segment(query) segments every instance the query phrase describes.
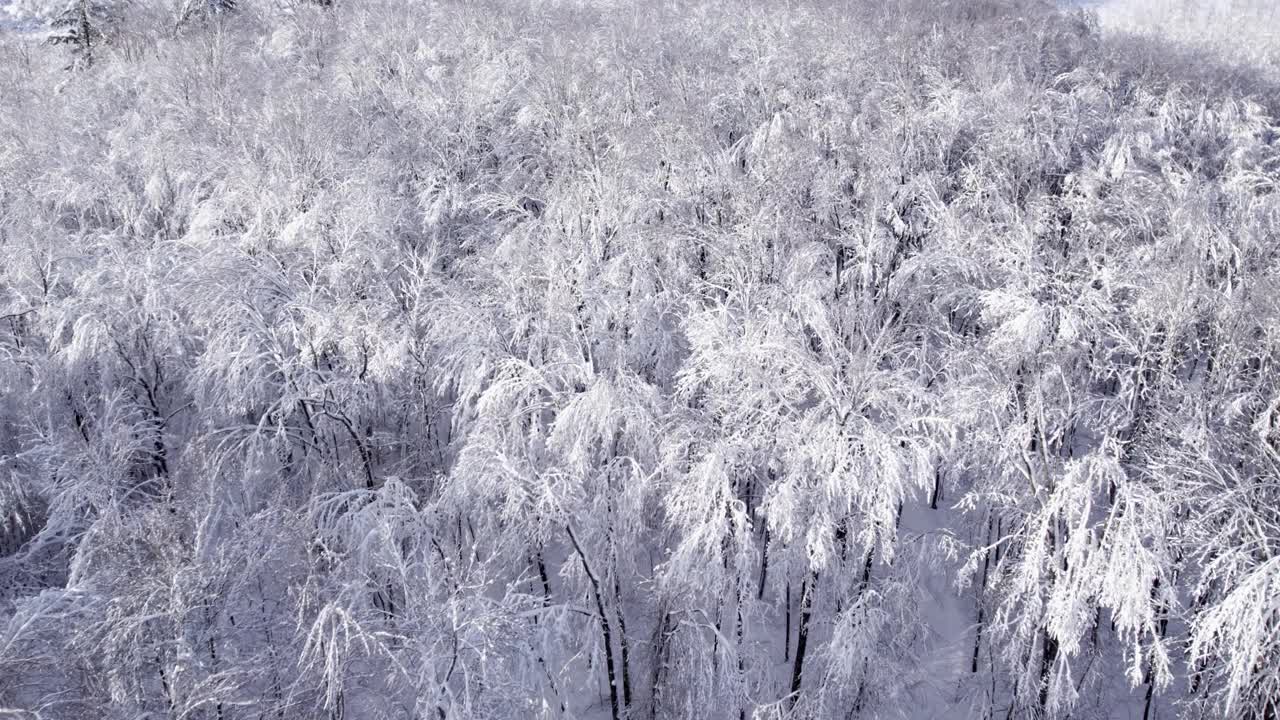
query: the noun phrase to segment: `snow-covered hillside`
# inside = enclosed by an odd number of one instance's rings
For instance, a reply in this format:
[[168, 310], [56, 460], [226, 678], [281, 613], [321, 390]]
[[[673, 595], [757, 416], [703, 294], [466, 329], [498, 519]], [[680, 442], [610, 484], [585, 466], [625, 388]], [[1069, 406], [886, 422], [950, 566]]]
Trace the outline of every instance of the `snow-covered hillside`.
[[1250, 28], [1193, 45], [1173, 21], [1149, 36], [1119, 30], [1157, 14], [1069, 13], [1050, 0], [334, 0], [75, 0], [37, 33], [0, 33], [0, 718], [147, 720], [761, 719], [1276, 720], [1280, 698], [1280, 96], [1265, 53], [1227, 52]]
[[1111, 30], [1155, 35], [1215, 54], [1234, 62], [1243, 62], [1280, 70], [1280, 3], [1273, 0], [1109, 0], [1096, 6], [1104, 27]]

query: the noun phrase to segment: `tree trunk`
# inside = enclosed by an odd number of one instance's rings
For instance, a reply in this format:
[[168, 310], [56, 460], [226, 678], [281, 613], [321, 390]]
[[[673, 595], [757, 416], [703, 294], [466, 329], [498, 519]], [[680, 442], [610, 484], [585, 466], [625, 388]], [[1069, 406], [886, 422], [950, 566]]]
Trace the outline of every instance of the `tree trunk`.
[[[981, 585], [977, 598], [977, 622], [975, 640], [970, 671], [975, 674], [978, 670], [978, 663], [980, 655], [981, 640], [984, 627], [984, 595], [987, 584], [990, 559], [990, 550], [984, 556]], [[989, 516], [986, 535], [986, 543], [990, 545], [993, 521]]]
[[784, 661], [790, 660], [790, 645], [792, 621], [791, 614], [791, 588], [789, 579], [785, 587], [785, 594], [784, 598], [785, 610], [785, 626], [784, 649]]
[[761, 548], [761, 568], [759, 578], [757, 600], [763, 599], [765, 591], [768, 573], [768, 545], [770, 537], [767, 526], [764, 531], [764, 536]]
[[791, 690], [788, 701], [789, 707], [793, 707], [798, 699], [803, 677], [803, 667], [806, 653], [809, 623], [811, 616], [812, 598], [817, 579], [816, 571], [811, 571], [802, 584], [801, 608], [797, 632], [796, 651], [791, 683]]
[[668, 637], [670, 633], [670, 623], [671, 617], [669, 612], [664, 611], [654, 639], [654, 649], [653, 654], [654, 660], [651, 687], [650, 720], [656, 720], [662, 696], [662, 692], [666, 678], [666, 671], [669, 648]]
[[1042, 635], [1042, 655], [1041, 659], [1039, 703], [1042, 711], [1046, 709], [1049, 701], [1049, 676], [1058, 653], [1058, 643], [1048, 630], [1043, 630]]
[[630, 676], [629, 647], [622, 598], [616, 572], [615, 573], [614, 584], [615, 604], [619, 627], [619, 637], [622, 680], [624, 714], [628, 714], [632, 701], [632, 689]]
[[593, 594], [600, 622], [605, 654], [607, 679], [609, 687], [612, 720], [617, 720], [621, 719], [619, 704], [617, 675], [613, 656], [611, 628], [603, 601], [603, 596], [597, 576], [593, 572], [585, 555], [571, 527], [567, 524], [565, 528], [573, 546], [579, 557], [593, 590]]

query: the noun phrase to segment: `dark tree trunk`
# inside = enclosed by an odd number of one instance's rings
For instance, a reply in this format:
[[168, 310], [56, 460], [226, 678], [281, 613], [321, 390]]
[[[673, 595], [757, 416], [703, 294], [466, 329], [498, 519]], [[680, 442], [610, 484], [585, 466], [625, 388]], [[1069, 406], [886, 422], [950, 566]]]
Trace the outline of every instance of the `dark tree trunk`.
[[624, 715], [628, 713], [632, 702], [632, 690], [630, 674], [629, 649], [625, 619], [619, 583], [615, 572], [614, 587], [616, 611], [619, 625], [619, 637], [622, 679]]
[[770, 536], [767, 527], [764, 531], [764, 536], [761, 548], [761, 568], [759, 578], [757, 600], [763, 599], [767, 582], [768, 570], [768, 547]]
[[792, 623], [791, 610], [791, 588], [789, 579], [785, 587], [785, 594], [784, 598], [785, 610], [785, 626], [784, 649], [784, 661], [790, 660], [790, 644]]
[[613, 653], [611, 628], [603, 601], [603, 594], [597, 577], [592, 570], [584, 552], [570, 526], [566, 525], [565, 528], [573, 546], [579, 557], [591, 585], [600, 622], [605, 654], [607, 679], [609, 687], [612, 720], [621, 720], [618, 692], [618, 682]]
[[[987, 584], [990, 559], [990, 550], [984, 556], [982, 575], [982, 581], [977, 598], [977, 622], [975, 640], [970, 671], [975, 674], [978, 670], [978, 663], [980, 656], [981, 641], [984, 627], [984, 595]], [[986, 543], [990, 545], [993, 521], [989, 516], [986, 534]]]
[[1040, 677], [1040, 684], [1039, 703], [1042, 711], [1047, 708], [1049, 697], [1049, 677], [1058, 653], [1058, 641], [1045, 629], [1042, 633], [1042, 651]]
[[662, 698], [662, 692], [666, 678], [666, 670], [668, 661], [670, 626], [671, 617], [669, 612], [663, 612], [654, 641], [653, 657], [655, 658], [652, 676], [650, 710], [650, 720], [656, 720]]
[[788, 701], [789, 706], [793, 707], [798, 699], [803, 677], [803, 668], [807, 646], [809, 624], [811, 616], [812, 598], [817, 579], [817, 573], [812, 570], [802, 584], [801, 608], [797, 632], [796, 650], [791, 683], [791, 690]]

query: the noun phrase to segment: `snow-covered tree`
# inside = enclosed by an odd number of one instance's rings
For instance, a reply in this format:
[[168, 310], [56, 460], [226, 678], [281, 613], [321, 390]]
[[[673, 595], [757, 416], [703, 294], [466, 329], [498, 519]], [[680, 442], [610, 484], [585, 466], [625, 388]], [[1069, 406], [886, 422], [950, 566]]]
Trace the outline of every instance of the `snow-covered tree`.
[[1104, 17], [1035, 0], [744, 3], [727, 0], [684, 2], [325, 3], [134, 0], [57, 4], [52, 48], [0, 33], [0, 714], [53, 718], [508, 718], [1207, 717], [1274, 718], [1280, 689], [1280, 515], [1279, 295], [1280, 130], [1266, 53], [1212, 51], [1119, 33]]

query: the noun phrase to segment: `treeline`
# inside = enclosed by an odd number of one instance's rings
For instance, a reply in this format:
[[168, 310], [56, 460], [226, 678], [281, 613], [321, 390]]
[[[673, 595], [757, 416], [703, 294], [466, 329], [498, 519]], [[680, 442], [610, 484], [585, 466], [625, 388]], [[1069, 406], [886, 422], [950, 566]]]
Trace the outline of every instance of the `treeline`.
[[1101, 34], [1094, 16], [1027, 1], [543, 3], [533, 2], [76, 2], [51, 20], [50, 43], [19, 35], [0, 38], [0, 712], [39, 718], [585, 718], [1162, 717], [1276, 719], [1280, 699], [1280, 100], [1268, 75], [1151, 40]]

